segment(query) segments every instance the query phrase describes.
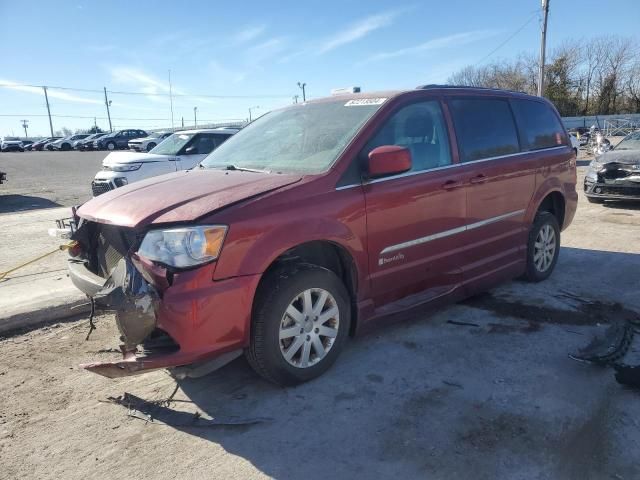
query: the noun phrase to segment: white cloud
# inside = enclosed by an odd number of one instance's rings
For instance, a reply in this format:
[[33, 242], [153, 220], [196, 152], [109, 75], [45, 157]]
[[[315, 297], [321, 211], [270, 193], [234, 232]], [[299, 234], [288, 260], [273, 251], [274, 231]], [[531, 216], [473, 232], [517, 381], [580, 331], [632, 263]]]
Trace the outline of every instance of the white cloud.
[[260, 36], [266, 29], [266, 25], [259, 25], [257, 26], [250, 26], [246, 27], [233, 36], [233, 43], [237, 44], [241, 44], [249, 42]]
[[371, 56], [360, 63], [360, 65], [372, 62], [385, 60], [398, 57], [417, 54], [450, 47], [464, 45], [495, 35], [500, 32], [493, 30], [476, 30], [472, 31], [464, 32], [436, 38], [417, 45], [400, 49], [394, 51], [382, 52]]
[[283, 51], [286, 45], [286, 39], [281, 37], [269, 39], [248, 48], [245, 53], [246, 59], [249, 65], [254, 66], [279, 54]]
[[[89, 104], [102, 104], [102, 101], [72, 94], [65, 91], [48, 88], [47, 91], [48, 98], [55, 98], [71, 102]], [[1, 79], [0, 77], [0, 83], [6, 88], [14, 90], [43, 96], [44, 94], [42, 87], [29, 86], [25, 86], [9, 80]]]
[[325, 40], [318, 50], [318, 54], [324, 54], [341, 46], [358, 40], [366, 36], [372, 32], [391, 24], [395, 18], [399, 15], [400, 11], [392, 11], [366, 17], [354, 23], [346, 29], [337, 33], [331, 37]]

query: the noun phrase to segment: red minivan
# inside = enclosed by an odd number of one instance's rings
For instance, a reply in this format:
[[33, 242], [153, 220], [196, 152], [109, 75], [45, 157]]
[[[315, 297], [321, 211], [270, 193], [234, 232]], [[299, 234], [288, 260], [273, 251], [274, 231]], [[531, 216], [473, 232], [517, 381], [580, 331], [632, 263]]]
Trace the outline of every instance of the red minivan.
[[291, 385], [317, 377], [333, 364], [349, 336], [413, 308], [456, 301], [518, 276], [537, 282], [550, 276], [558, 258], [561, 230], [570, 225], [576, 209], [576, 158], [557, 111], [547, 100], [514, 92], [464, 87], [426, 86], [410, 91], [341, 95], [289, 106], [265, 115], [232, 137], [193, 170], [173, 173], [126, 186], [93, 199], [78, 209], [69, 266], [73, 283], [98, 303], [115, 310], [122, 341], [123, 360], [85, 365], [88, 370], [113, 378], [159, 368], [178, 367], [181, 372], [222, 364], [243, 353], [258, 373], [276, 384]]

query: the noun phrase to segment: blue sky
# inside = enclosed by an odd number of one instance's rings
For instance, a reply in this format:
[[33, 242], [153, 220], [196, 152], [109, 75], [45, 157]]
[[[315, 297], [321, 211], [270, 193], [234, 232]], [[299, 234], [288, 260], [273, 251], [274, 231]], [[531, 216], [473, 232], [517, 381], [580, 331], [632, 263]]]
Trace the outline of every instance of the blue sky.
[[[420, 84], [445, 82], [450, 73], [482, 59], [539, 11], [540, 0], [359, 1], [339, 0], [276, 2], [245, 0], [236, 2], [86, 1], [64, 2], [0, 0], [2, 60], [0, 84], [52, 85], [94, 90], [129, 91], [153, 94], [168, 93], [168, 70], [172, 72], [173, 93], [181, 95], [174, 98], [174, 118], [177, 126], [183, 116], [187, 125], [193, 122], [193, 107], [197, 105], [199, 121], [247, 118], [248, 108], [258, 106], [257, 114], [291, 103], [293, 95], [300, 94], [296, 82], [305, 81], [309, 98], [327, 96], [332, 88], [357, 85], [364, 90], [412, 88]], [[550, 50], [567, 38], [585, 38], [598, 34], [616, 34], [637, 37], [637, 22], [640, 17], [640, 3], [636, 0], [614, 0], [607, 2], [609, 14], [601, 13], [601, 0], [551, 0], [548, 40]], [[20, 119], [29, 119], [29, 134], [48, 135], [46, 112], [42, 89], [26, 87], [0, 88], [0, 135], [22, 134]], [[69, 116], [53, 118], [54, 128], [89, 128], [96, 116], [99, 127], [108, 127], [102, 93], [51, 89], [49, 93], [52, 114]], [[110, 94], [114, 127], [163, 128], [171, 124], [169, 99], [164, 96]], [[511, 57], [522, 51], [538, 51], [540, 22], [535, 17], [523, 30], [485, 62]], [[252, 96], [256, 98], [207, 98], [198, 95], [225, 96]]]

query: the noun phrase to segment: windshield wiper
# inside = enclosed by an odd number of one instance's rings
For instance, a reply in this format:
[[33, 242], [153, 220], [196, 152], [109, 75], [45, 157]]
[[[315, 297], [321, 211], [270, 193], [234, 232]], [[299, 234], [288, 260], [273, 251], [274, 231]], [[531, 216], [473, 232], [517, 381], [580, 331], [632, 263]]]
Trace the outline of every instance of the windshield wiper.
[[271, 171], [269, 170], [251, 169], [253, 168], [239, 167], [238, 166], [231, 164], [230, 164], [225, 167], [226, 170], [241, 171], [260, 173], [271, 173]]

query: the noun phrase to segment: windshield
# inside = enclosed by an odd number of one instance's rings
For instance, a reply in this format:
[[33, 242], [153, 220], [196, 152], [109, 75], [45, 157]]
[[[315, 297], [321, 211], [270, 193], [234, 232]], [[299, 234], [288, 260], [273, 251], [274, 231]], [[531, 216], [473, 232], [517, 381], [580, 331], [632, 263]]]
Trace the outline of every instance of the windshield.
[[155, 154], [166, 155], [175, 155], [193, 138], [194, 134], [174, 134], [165, 139], [164, 141], [152, 149], [149, 153]]
[[620, 142], [615, 148], [615, 150], [640, 150], [640, 132], [636, 132], [629, 135], [622, 140]]
[[327, 170], [360, 128], [380, 107], [384, 99], [366, 99], [349, 101], [344, 99], [336, 102], [311, 104], [301, 104], [266, 114], [233, 136], [203, 160], [202, 166], [208, 168], [226, 168], [230, 166], [276, 172], [320, 173]]
[[19, 138], [17, 137], [5, 137], [4, 140], [7, 141], [19, 141]]

